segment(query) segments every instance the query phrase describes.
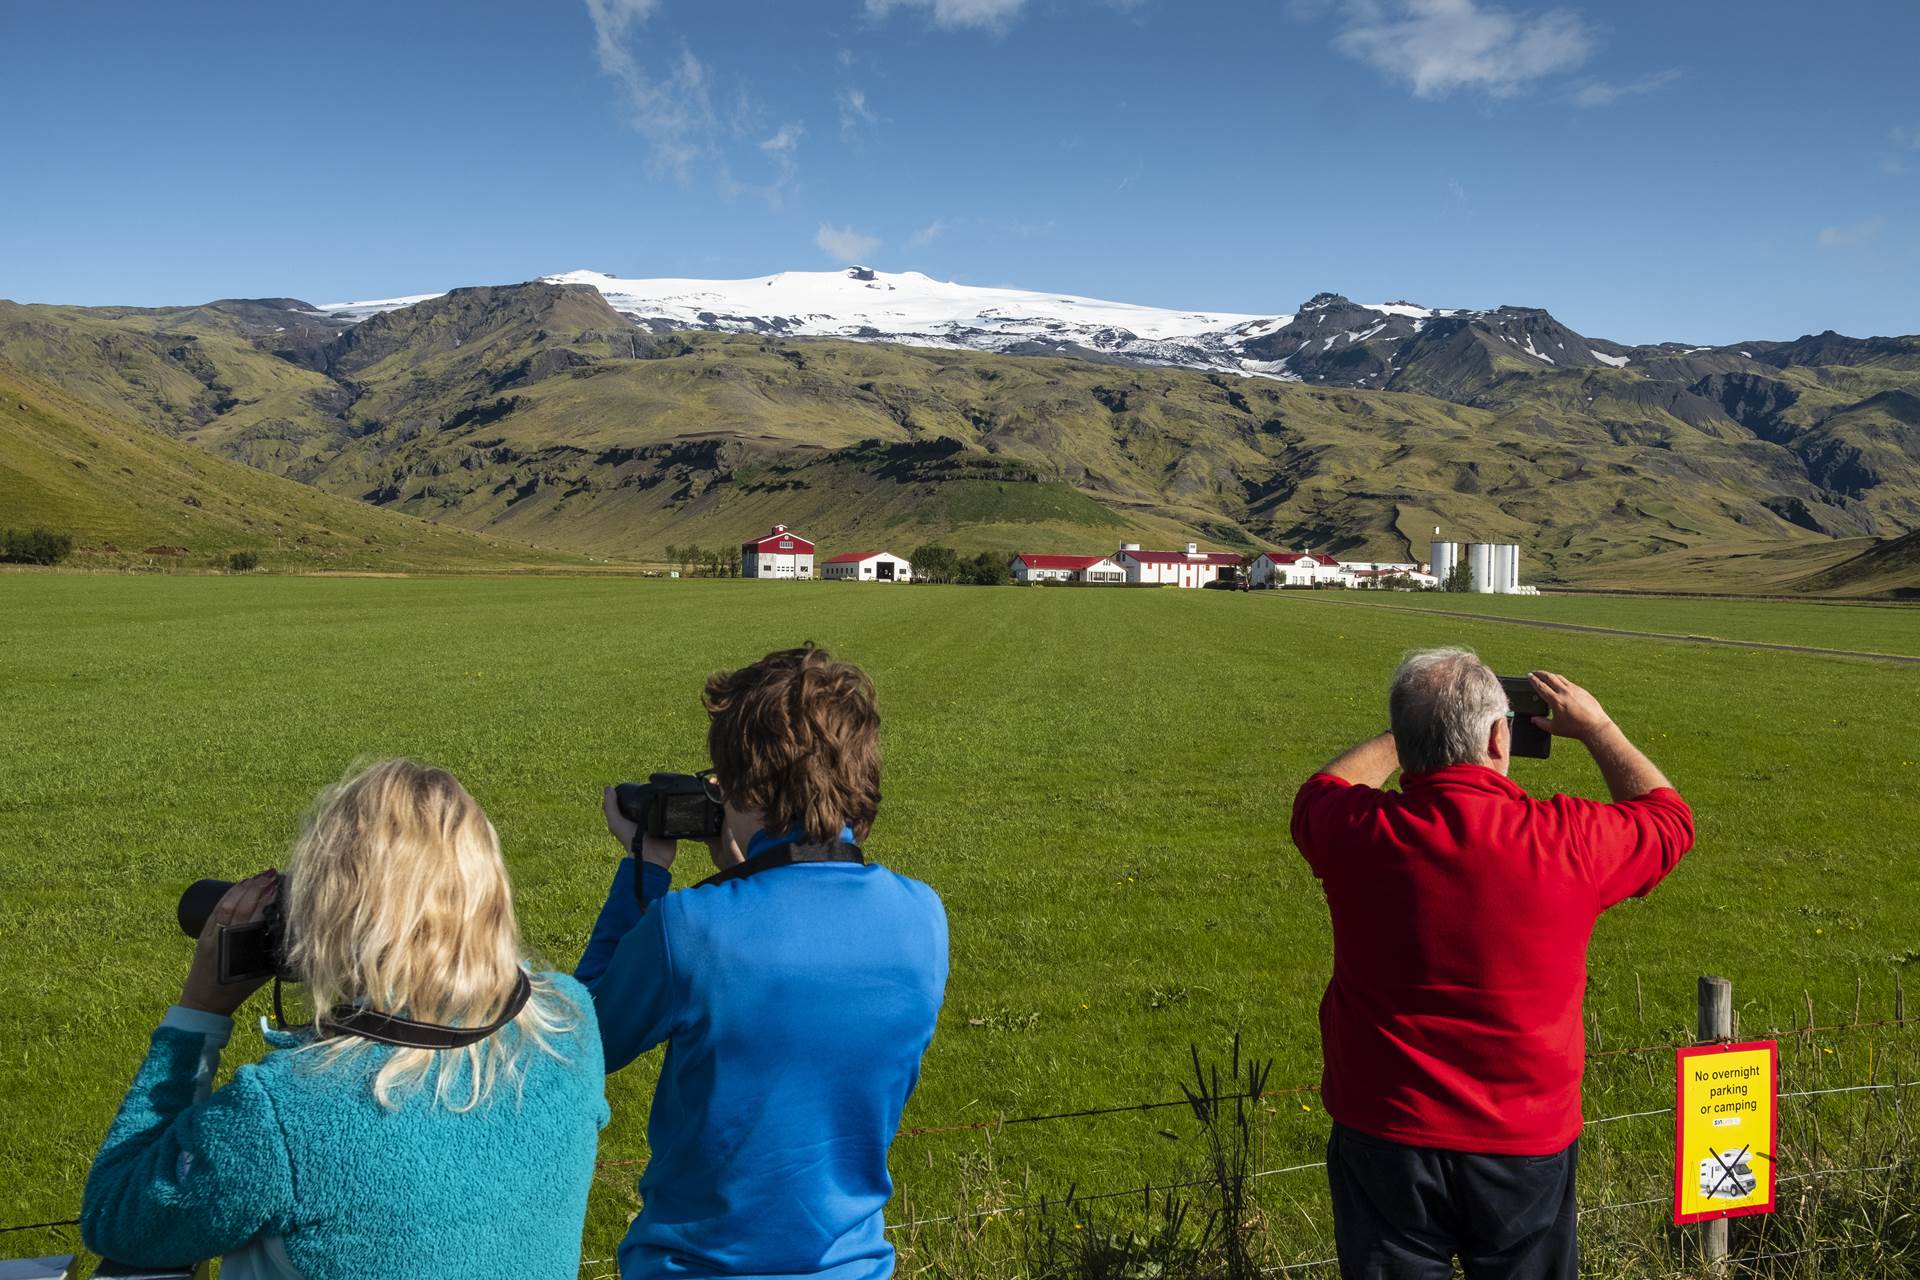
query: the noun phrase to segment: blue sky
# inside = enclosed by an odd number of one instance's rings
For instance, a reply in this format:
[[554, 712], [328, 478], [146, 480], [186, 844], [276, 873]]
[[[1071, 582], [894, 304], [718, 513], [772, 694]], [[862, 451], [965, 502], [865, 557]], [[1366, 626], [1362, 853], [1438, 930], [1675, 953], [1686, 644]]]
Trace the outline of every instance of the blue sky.
[[1480, 0], [738, 0], [545, 0], [514, 4], [0, 4], [0, 298], [152, 305], [283, 294], [320, 302], [418, 293], [586, 267], [627, 276], [743, 277], [858, 260], [883, 269], [1179, 307], [1282, 313], [1320, 289], [1442, 306], [1543, 305], [1584, 333], [1621, 340], [1721, 342], [1837, 329], [1855, 334], [1920, 332], [1920, 5], [1908, 3], [1485, 3]]

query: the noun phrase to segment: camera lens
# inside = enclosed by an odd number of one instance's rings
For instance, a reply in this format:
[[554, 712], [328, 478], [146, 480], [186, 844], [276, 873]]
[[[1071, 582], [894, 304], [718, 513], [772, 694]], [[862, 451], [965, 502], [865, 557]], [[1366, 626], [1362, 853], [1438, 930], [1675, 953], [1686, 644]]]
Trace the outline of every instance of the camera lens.
[[188, 937], [199, 938], [219, 902], [235, 882], [213, 879], [202, 879], [189, 886], [180, 897], [176, 914], [179, 926]]

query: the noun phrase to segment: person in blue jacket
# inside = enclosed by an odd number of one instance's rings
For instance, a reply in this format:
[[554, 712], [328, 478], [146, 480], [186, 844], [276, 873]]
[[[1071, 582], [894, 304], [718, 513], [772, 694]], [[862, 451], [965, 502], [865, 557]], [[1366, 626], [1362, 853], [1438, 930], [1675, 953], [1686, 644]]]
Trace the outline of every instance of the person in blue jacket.
[[[599, 1131], [609, 1119], [598, 1030], [586, 992], [570, 977], [528, 970], [496, 831], [452, 774], [398, 759], [373, 766], [324, 793], [293, 850], [286, 876], [267, 870], [227, 891], [202, 931], [181, 998], [164, 1017], [87, 1177], [80, 1228], [88, 1249], [135, 1266], [184, 1266], [223, 1255], [222, 1280], [355, 1280], [384, 1275], [420, 1280], [526, 1277], [578, 1280], [580, 1242]], [[277, 901], [286, 939], [283, 968], [302, 978], [319, 1020], [300, 1034], [267, 1033], [276, 1049], [210, 1090], [235, 1012], [264, 979], [220, 967], [221, 933], [262, 922]]]
[[622, 859], [576, 974], [592, 994], [610, 1073], [664, 1042], [666, 1050], [647, 1123], [651, 1159], [638, 1184], [644, 1205], [618, 1251], [621, 1276], [879, 1280], [893, 1273], [882, 1213], [892, 1191], [887, 1154], [935, 1028], [947, 978], [947, 924], [941, 901], [930, 887], [865, 860], [859, 846], [876, 818], [880, 799], [879, 722], [872, 682], [860, 669], [808, 644], [707, 681], [711, 760], [726, 813], [723, 833], [708, 846], [718, 873], [692, 888], [668, 893], [676, 845], [644, 836], [622, 815], [610, 788], [603, 800], [609, 830], [636, 856]]

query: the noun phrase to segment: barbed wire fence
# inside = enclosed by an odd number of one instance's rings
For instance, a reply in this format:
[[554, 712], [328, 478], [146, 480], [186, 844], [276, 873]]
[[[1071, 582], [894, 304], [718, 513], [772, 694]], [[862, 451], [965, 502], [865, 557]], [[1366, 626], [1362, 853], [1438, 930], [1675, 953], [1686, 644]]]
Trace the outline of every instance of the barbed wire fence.
[[[1870, 1044], [1867, 1081], [1780, 1091], [1781, 1104], [1848, 1095], [1888, 1098], [1900, 1140], [1887, 1148], [1895, 1157], [1873, 1164], [1829, 1165], [1776, 1176], [1775, 1188], [1796, 1188], [1830, 1179], [1902, 1174], [1913, 1182], [1915, 1200], [1897, 1207], [1911, 1221], [1920, 1211], [1920, 1151], [1915, 1148], [1905, 1097], [1920, 1086], [1920, 1078], [1874, 1078], [1885, 1059]], [[911, 1215], [885, 1228], [893, 1236], [1009, 1218], [1133, 1199], [1144, 1202], [1213, 1185], [1209, 1177], [1190, 1177], [1089, 1192], [1069, 1188], [1064, 1195], [1036, 1197], [942, 1214]], [[1903, 991], [1896, 980], [1893, 1016], [1880, 1018], [1861, 1017], [1862, 986], [1857, 981], [1854, 1019], [1818, 1024], [1808, 996], [1806, 1022], [1731, 1036], [1588, 1049], [1588, 1064], [1664, 1054], [1703, 1044], [1730, 1043], [1750, 1036], [1777, 1040], [1785, 1053], [1789, 1047], [1813, 1048], [1818, 1037], [1920, 1028], [1920, 1018], [1906, 1016]], [[896, 1135], [900, 1142], [967, 1133], [998, 1134], [1008, 1129], [1196, 1108], [1192, 1092], [1184, 1096], [907, 1127]], [[1795, 1248], [1735, 1253], [1715, 1275], [1774, 1274], [1763, 1265], [1889, 1248], [1883, 1237], [1808, 1243]], [[1260, 1103], [1319, 1094], [1319, 1085], [1303, 1083], [1241, 1091], [1215, 1091], [1211, 1104]], [[1580, 1219], [1673, 1204], [1670, 1178], [1661, 1177], [1664, 1194], [1581, 1206]], [[1612, 1125], [1673, 1115], [1675, 1107], [1668, 1105], [1589, 1117], [1583, 1121], [1582, 1140]], [[0, 1238], [38, 1232], [72, 1235], [78, 1217], [0, 1226]], [[1253, 1183], [1326, 1169], [1324, 1159], [1251, 1170], [1244, 1177]], [[1275, 1263], [1258, 1269], [1261, 1275], [1302, 1273], [1339, 1266], [1335, 1256]], [[1825, 1150], [1817, 1116], [1803, 1122], [1802, 1146], [1816, 1160]], [[646, 1163], [642, 1158], [597, 1160], [596, 1179]], [[585, 1276], [587, 1270], [614, 1265], [615, 1258], [582, 1259], [583, 1280], [605, 1280], [615, 1272]], [[1920, 1275], [1920, 1228], [1914, 1229], [1913, 1254], [1902, 1258]], [[1755, 1241], [1765, 1240], [1767, 1222], [1750, 1217]], [[1663, 1225], [1665, 1215], [1654, 1215], [1653, 1225]], [[1697, 1269], [1666, 1274], [1699, 1274]], [[1641, 1268], [1635, 1275], [1658, 1274]], [[1783, 1133], [1781, 1148], [1791, 1145]]]

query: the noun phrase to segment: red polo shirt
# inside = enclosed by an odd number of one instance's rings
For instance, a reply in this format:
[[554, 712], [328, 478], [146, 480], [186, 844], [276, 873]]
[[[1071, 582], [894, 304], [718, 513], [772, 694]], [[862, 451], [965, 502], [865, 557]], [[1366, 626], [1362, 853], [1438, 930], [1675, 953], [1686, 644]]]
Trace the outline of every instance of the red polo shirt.
[[1334, 971], [1320, 1008], [1324, 1066], [1323, 1100], [1333, 1120], [1363, 1133], [1411, 1145], [1491, 1154], [1548, 1155], [1566, 1148], [1580, 1133], [1584, 1037], [1581, 1013], [1589, 938], [1598, 915], [1625, 898], [1647, 894], [1693, 844], [1692, 811], [1674, 790], [1664, 788], [1625, 802], [1604, 803], [1560, 795], [1539, 801], [1490, 767], [1462, 765], [1403, 777], [1399, 793], [1350, 784], [1323, 772], [1309, 779], [1295, 798], [1291, 836], [1324, 886], [1334, 933]]

